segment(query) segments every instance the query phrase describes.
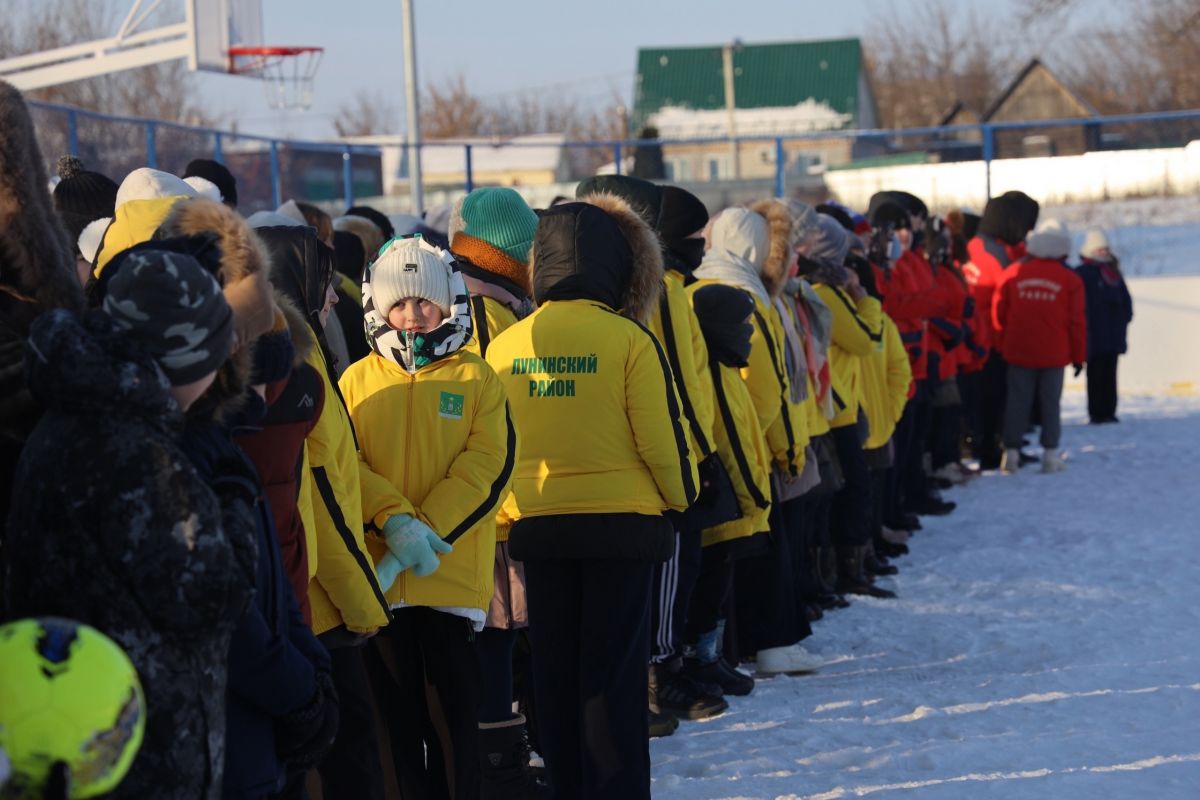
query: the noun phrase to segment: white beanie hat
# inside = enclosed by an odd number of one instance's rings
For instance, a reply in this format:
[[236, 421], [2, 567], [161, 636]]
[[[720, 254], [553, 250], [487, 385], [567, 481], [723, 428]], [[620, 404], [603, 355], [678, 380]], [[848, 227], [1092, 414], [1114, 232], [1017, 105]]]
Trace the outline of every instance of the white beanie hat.
[[406, 298], [415, 297], [426, 299], [437, 304], [445, 316], [449, 318], [452, 299], [450, 284], [451, 267], [437, 253], [441, 250], [415, 237], [402, 239], [393, 239], [376, 260], [371, 268], [371, 282], [375, 308], [385, 316], [400, 301]]
[[122, 182], [117, 192], [115, 203], [117, 208], [129, 201], [154, 199], [181, 196], [193, 197], [198, 194], [196, 190], [182, 179], [172, 174], [146, 167], [133, 170]]
[[1111, 252], [1107, 253], [1102, 258], [1098, 256], [1101, 250], [1110, 251], [1110, 244], [1104, 231], [1098, 228], [1092, 228], [1087, 231], [1080, 250], [1081, 257], [1097, 260], [1111, 261]]
[[1066, 226], [1058, 220], [1051, 217], [1040, 222], [1033, 232], [1028, 235], [1026, 240], [1028, 254], [1039, 258], [1054, 259], [1063, 259], [1070, 255], [1071, 247], [1071, 241], [1070, 234]]

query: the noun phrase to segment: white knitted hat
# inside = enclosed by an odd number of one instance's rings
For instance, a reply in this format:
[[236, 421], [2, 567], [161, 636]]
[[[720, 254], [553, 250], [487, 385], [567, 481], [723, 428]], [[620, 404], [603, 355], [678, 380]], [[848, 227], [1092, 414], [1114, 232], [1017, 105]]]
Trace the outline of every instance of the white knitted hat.
[[450, 283], [450, 267], [432, 251], [421, 246], [419, 238], [393, 240], [372, 265], [371, 277], [375, 306], [384, 316], [400, 301], [406, 298], [415, 297], [426, 299], [437, 304], [445, 316], [449, 317], [452, 298]]
[[[1110, 244], [1104, 231], [1098, 228], [1092, 228], [1087, 231], [1080, 250], [1080, 255], [1085, 258], [1099, 260], [1098, 255], [1101, 250], [1110, 251]], [[1111, 260], [1111, 252], [1102, 259], [1105, 260]]]
[[117, 208], [129, 201], [182, 196], [192, 197], [198, 194], [195, 188], [174, 175], [144, 166], [129, 173], [118, 188], [115, 204]]
[[1071, 241], [1070, 234], [1065, 224], [1055, 218], [1049, 218], [1040, 222], [1034, 231], [1027, 236], [1027, 250], [1030, 255], [1040, 258], [1053, 259], [1063, 259], [1070, 255], [1071, 247]]

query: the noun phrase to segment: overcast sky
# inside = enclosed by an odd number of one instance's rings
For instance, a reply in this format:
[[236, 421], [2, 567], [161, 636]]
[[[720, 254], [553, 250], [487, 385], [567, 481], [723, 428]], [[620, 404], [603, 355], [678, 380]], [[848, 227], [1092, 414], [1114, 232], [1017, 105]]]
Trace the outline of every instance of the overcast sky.
[[[916, 5], [900, 0], [508, 0], [415, 0], [418, 72], [422, 85], [463, 73], [476, 94], [493, 100], [531, 90], [570, 95], [587, 102], [605, 103], [615, 90], [629, 102], [632, 98], [637, 49], [641, 46], [718, 44], [736, 37], [749, 42], [862, 36], [876, 19], [886, 19]], [[277, 112], [267, 107], [259, 83], [223, 76], [202, 76], [197, 84], [214, 111], [232, 112], [241, 130], [311, 138], [332, 136], [332, 119], [340, 103], [360, 89], [389, 93], [401, 118], [404, 104], [401, 0], [264, 0], [264, 37], [268, 44], [325, 46], [326, 52], [316, 84], [315, 104], [310, 112]], [[957, 5], [1013, 9], [1020, 0], [958, 0]], [[1019, 37], [1020, 32], [1010, 28], [1006, 34]]]

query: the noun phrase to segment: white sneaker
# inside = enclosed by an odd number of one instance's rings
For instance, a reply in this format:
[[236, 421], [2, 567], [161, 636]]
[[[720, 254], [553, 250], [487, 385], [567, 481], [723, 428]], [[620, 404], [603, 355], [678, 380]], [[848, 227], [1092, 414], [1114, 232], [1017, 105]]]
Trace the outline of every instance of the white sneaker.
[[955, 485], [963, 485], [970, 479], [960, 470], [958, 463], [950, 463], [943, 466], [933, 473], [934, 477], [949, 481]]
[[1042, 473], [1049, 474], [1064, 472], [1066, 468], [1066, 464], [1062, 457], [1057, 449], [1046, 449], [1043, 454]]
[[1010, 448], [1004, 451], [1001, 463], [1001, 472], [1004, 474], [1016, 474], [1020, 468], [1020, 449]]
[[810, 653], [797, 643], [790, 646], [772, 648], [758, 651], [756, 658], [756, 669], [758, 673], [763, 675], [808, 673], [816, 672], [824, 663], [822, 659]]

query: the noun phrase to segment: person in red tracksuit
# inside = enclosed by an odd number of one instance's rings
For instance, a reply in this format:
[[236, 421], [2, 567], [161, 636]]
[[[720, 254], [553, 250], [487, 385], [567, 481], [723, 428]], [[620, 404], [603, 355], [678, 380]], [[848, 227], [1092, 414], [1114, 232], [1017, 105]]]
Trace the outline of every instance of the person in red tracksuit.
[[981, 469], [994, 469], [1000, 466], [1000, 443], [1004, 412], [1006, 367], [995, 347], [995, 332], [991, 323], [993, 295], [1007, 267], [1025, 257], [1025, 237], [1035, 226], [1040, 209], [1038, 203], [1024, 193], [1011, 191], [988, 201], [979, 223], [977, 235], [971, 238], [967, 246], [969, 260], [962, 268], [981, 320], [975, 345], [990, 352], [979, 379], [977, 390], [978, 406], [968, 411], [968, 417], [976, 423], [972, 437]]
[[1061, 436], [1060, 403], [1065, 366], [1072, 363], [1078, 376], [1087, 357], [1087, 335], [1085, 288], [1079, 276], [1065, 264], [1072, 244], [1066, 227], [1054, 218], [1044, 221], [1028, 238], [1028, 257], [1009, 269], [994, 294], [992, 316], [999, 352], [1008, 364], [1003, 469], [1008, 474], [1018, 470], [1022, 437], [1028, 427], [1035, 394], [1041, 413], [1041, 443], [1044, 449], [1043, 472], [1059, 472], [1065, 467], [1058, 451]]
[[877, 287], [884, 298], [883, 309], [896, 323], [911, 363], [915, 390], [895, 433], [897, 476], [902, 482], [897, 500], [885, 512], [885, 523], [894, 530], [914, 528], [911, 516], [905, 517], [896, 506], [916, 514], [944, 514], [953, 509], [953, 505], [944, 502], [931, 493], [926, 481], [922, 462], [929, 425], [928, 415], [931, 376], [935, 381], [939, 367], [935, 364], [931, 375], [929, 352], [929, 320], [961, 314], [962, 306], [951, 293], [936, 285], [932, 268], [922, 253], [913, 248], [912, 215], [901, 205], [886, 202], [875, 206], [871, 213], [872, 225], [879, 229], [892, 228], [899, 240], [901, 253], [890, 267], [877, 271]]

